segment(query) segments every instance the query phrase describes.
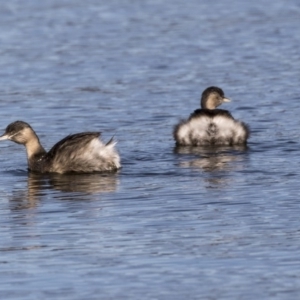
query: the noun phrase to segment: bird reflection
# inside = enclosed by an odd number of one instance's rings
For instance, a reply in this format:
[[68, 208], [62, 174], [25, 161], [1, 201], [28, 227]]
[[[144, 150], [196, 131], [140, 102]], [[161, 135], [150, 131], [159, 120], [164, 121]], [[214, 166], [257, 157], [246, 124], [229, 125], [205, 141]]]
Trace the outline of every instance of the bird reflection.
[[86, 175], [78, 174], [68, 174], [70, 175], [55, 174], [51, 175], [49, 182], [50, 186], [55, 189], [64, 192], [75, 192], [86, 193], [90, 194], [99, 193], [112, 192], [116, 190], [117, 183], [117, 179], [115, 174], [107, 174], [105, 175], [97, 173], [99, 174], [84, 174]]
[[[243, 160], [244, 158], [243, 154], [247, 152], [247, 146], [241, 145], [236, 146], [212, 147], [184, 147], [182, 146], [174, 148], [174, 152], [178, 154], [183, 154], [185, 160], [180, 162], [178, 166], [185, 168], [191, 168], [197, 170], [201, 170], [208, 174], [204, 179], [209, 185], [209, 187], [213, 187], [225, 184], [231, 179], [226, 175], [230, 171], [241, 169], [243, 164], [235, 163]], [[187, 156], [192, 156], [192, 159], [186, 159]]]
[[86, 195], [89, 199], [91, 194], [95, 194], [111, 192], [116, 190], [118, 183], [117, 174], [111, 174], [95, 173], [91, 174], [41, 174], [29, 172], [27, 180], [27, 190], [17, 191], [13, 194], [12, 199], [13, 209], [23, 209], [36, 207], [42, 197], [51, 194], [51, 190], [59, 191], [59, 194], [55, 193], [55, 198], [59, 198], [73, 200], [87, 198], [83, 195]]
[[229, 147], [224, 147], [175, 147], [175, 153], [180, 154], [184, 154], [195, 155], [199, 156], [199, 158], [181, 162], [179, 165], [183, 167], [189, 167], [198, 168], [208, 172], [225, 170], [230, 168], [230, 162], [236, 161], [240, 159], [240, 154], [247, 150], [247, 146], [239, 146]]

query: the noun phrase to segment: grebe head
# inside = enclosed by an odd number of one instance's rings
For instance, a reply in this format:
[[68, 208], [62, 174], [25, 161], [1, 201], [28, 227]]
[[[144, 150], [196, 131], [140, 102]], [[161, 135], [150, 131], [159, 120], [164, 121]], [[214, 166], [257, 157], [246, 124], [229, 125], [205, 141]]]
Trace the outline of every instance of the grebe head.
[[25, 144], [34, 137], [36, 136], [33, 130], [30, 125], [25, 122], [21, 121], [15, 121], [7, 126], [7, 127], [4, 134], [0, 137], [0, 141], [3, 140], [10, 140], [15, 142], [19, 144]]
[[220, 105], [225, 102], [230, 102], [230, 99], [226, 98], [222, 89], [217, 87], [211, 86], [213, 87], [209, 87], [203, 91], [201, 98], [201, 108], [204, 109], [214, 109]]

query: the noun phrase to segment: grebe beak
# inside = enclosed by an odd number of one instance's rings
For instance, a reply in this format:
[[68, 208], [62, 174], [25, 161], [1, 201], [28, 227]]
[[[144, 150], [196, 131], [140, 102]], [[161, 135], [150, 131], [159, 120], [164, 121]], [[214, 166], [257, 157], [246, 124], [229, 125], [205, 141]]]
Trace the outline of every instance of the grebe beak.
[[2, 134], [4, 135], [0, 136], [0, 141], [3, 140], [8, 140], [9, 138], [10, 137], [6, 134]]
[[224, 97], [223, 100], [223, 102], [231, 102], [231, 99]]

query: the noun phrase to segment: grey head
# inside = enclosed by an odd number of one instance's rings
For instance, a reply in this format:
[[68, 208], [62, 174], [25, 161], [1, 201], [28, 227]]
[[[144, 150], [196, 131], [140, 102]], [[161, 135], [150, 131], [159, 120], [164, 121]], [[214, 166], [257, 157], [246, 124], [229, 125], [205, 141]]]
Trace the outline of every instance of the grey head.
[[223, 103], [226, 102], [230, 102], [230, 99], [226, 98], [222, 89], [218, 87], [212, 86], [204, 90], [201, 97], [201, 108], [204, 109], [214, 109], [219, 106]]
[[33, 130], [29, 124], [25, 122], [21, 121], [15, 121], [7, 126], [5, 132], [1, 137], [0, 135], [0, 141], [3, 140], [10, 140], [15, 142], [19, 144], [26, 144], [31, 138], [36, 136]]

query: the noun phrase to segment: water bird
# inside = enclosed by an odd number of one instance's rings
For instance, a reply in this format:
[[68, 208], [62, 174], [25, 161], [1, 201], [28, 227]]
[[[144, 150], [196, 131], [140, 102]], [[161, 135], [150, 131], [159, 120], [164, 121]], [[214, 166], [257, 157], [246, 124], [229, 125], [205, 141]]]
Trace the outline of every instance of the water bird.
[[7, 126], [4, 134], [0, 136], [0, 140], [10, 140], [16, 143], [24, 145], [27, 153], [28, 170], [41, 173], [66, 173], [70, 172], [83, 173], [88, 173], [104, 171], [115, 171], [121, 167], [119, 154], [115, 149], [116, 142], [112, 138], [105, 144], [99, 139], [101, 132], [85, 132], [69, 135], [54, 145], [48, 153], [42, 146], [36, 133], [28, 123], [21, 121], [15, 121]]
[[246, 144], [249, 136], [249, 128], [245, 123], [234, 119], [229, 111], [221, 109], [217, 109], [217, 107], [226, 102], [230, 102], [231, 100], [225, 97], [223, 90], [218, 87], [212, 86], [204, 90], [201, 97], [201, 108], [194, 111], [187, 120], [183, 120], [174, 127], [173, 136], [178, 146], [198, 146], [221, 145], [239, 145]]

